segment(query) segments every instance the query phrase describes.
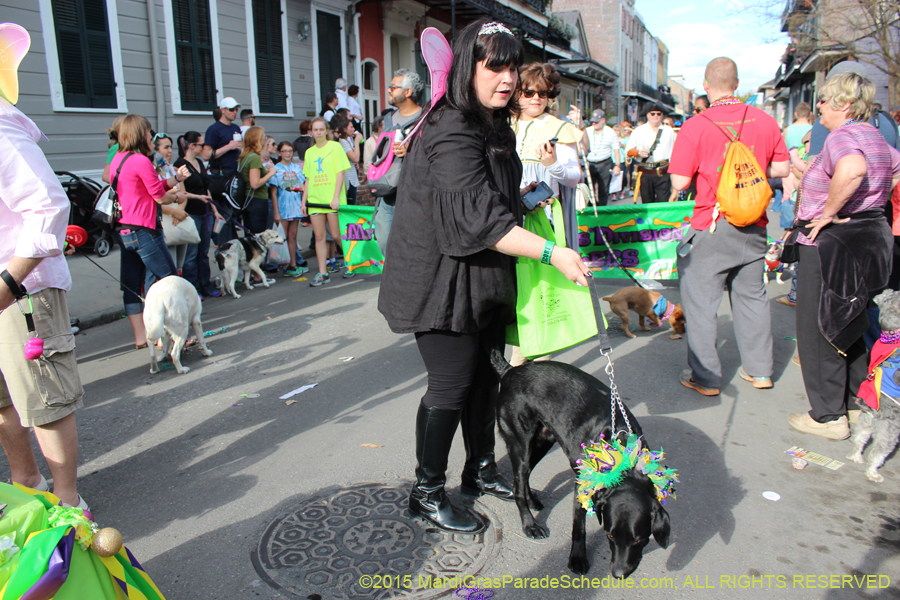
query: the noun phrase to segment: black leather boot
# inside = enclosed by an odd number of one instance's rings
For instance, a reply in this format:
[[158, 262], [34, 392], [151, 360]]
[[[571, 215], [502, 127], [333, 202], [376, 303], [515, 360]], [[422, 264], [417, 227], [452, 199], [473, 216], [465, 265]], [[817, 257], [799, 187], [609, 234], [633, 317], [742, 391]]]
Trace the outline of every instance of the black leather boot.
[[434, 408], [430, 408], [420, 404], [416, 422], [416, 455], [417, 461], [416, 480], [409, 498], [409, 509], [411, 513], [423, 518], [442, 530], [460, 533], [479, 533], [486, 527], [480, 518], [466, 510], [457, 509], [446, 496], [444, 488], [450, 447], [460, 418], [461, 410]]
[[496, 415], [495, 411], [497, 391], [497, 386], [479, 387], [476, 381], [462, 414], [462, 431], [466, 452], [466, 461], [462, 476], [462, 492], [478, 496], [486, 494], [511, 502], [515, 500], [513, 487], [499, 472], [494, 455]]

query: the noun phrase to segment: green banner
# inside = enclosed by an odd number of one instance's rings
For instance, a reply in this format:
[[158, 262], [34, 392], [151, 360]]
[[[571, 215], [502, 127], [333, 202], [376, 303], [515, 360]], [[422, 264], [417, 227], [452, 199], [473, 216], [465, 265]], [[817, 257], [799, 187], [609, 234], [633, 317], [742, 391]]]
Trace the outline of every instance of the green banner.
[[[596, 277], [611, 278], [625, 277], [605, 247], [599, 233], [601, 229], [610, 245], [625, 267], [637, 277], [653, 279], [677, 279], [676, 248], [690, 222], [694, 207], [693, 201], [600, 207], [596, 217], [592, 208], [578, 213], [579, 250]], [[341, 234], [346, 264], [351, 271], [358, 273], [382, 273], [384, 259], [374, 237], [373, 206], [341, 206], [339, 215]]]
[[597, 278], [618, 278], [625, 277], [603, 243], [600, 230], [625, 268], [629, 269], [633, 276], [650, 279], [677, 279], [676, 249], [690, 223], [695, 202], [662, 203], [599, 207], [595, 216], [592, 207], [578, 213], [579, 251]]
[[374, 206], [345, 205], [340, 207], [339, 214], [339, 221], [344, 257], [348, 270], [356, 273], [369, 274], [383, 272], [384, 258], [374, 237]]

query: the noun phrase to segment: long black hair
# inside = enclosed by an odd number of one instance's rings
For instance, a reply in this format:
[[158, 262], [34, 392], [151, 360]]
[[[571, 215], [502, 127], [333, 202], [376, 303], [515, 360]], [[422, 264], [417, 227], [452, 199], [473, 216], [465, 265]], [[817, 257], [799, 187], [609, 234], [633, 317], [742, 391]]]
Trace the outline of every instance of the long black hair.
[[178, 135], [177, 141], [179, 157], [184, 158], [189, 144], [195, 144], [202, 137], [200, 133], [196, 131], [189, 131], [179, 137]]
[[492, 117], [478, 99], [474, 84], [477, 63], [483, 61], [486, 68], [496, 70], [512, 66], [521, 67], [524, 62], [524, 50], [518, 39], [509, 33], [501, 32], [479, 35], [482, 27], [493, 20], [482, 18], [470, 24], [460, 33], [453, 47], [454, 59], [449, 73], [445, 101], [447, 105], [462, 112], [464, 118], [485, 132], [486, 146], [490, 155], [497, 158], [506, 158], [515, 152], [515, 136], [510, 126], [510, 119], [516, 108], [516, 89], [512, 90], [510, 104], [494, 111]]

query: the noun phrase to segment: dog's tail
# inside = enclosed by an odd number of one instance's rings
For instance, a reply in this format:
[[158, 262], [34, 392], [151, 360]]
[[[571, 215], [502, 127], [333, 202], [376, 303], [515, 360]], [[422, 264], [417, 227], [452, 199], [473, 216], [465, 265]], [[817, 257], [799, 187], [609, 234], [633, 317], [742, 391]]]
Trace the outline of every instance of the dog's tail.
[[498, 375], [501, 379], [509, 370], [513, 368], [511, 364], [506, 360], [501, 348], [494, 347], [489, 350], [491, 363]]
[[160, 308], [154, 307], [155, 310], [145, 311], [144, 316], [144, 321], [146, 329], [146, 338], [149, 344], [154, 344], [164, 336], [165, 307]]

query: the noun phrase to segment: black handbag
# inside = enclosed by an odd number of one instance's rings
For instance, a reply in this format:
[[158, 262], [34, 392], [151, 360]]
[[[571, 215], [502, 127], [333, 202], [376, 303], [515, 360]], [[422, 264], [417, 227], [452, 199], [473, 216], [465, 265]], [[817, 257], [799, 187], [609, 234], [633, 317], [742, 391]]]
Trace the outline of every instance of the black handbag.
[[135, 152], [131, 152], [124, 157], [116, 171], [116, 175], [111, 184], [109, 195], [109, 200], [111, 204], [111, 208], [107, 216], [107, 224], [114, 227], [122, 217], [121, 205], [118, 198], [117, 189], [117, 185], [121, 170], [125, 163]]

